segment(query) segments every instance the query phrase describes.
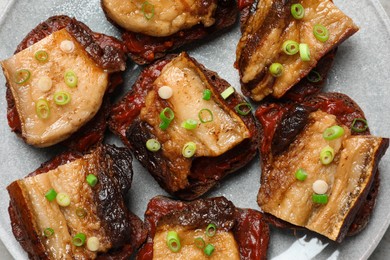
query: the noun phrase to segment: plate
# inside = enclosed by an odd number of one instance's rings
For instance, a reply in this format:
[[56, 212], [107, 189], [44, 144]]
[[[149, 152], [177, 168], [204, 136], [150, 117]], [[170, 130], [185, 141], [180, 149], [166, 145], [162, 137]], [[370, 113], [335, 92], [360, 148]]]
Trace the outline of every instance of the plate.
[[[325, 91], [335, 91], [347, 94], [359, 104], [365, 113], [371, 127], [372, 134], [390, 138], [390, 93], [388, 86], [390, 79], [389, 67], [390, 57], [390, 21], [377, 0], [335, 0], [335, 4], [355, 21], [361, 30], [341, 45], [333, 67], [327, 80]], [[272, 229], [269, 252], [269, 259], [366, 259], [376, 247], [389, 225], [390, 219], [390, 205], [386, 199], [385, 191], [390, 190], [390, 151], [383, 158], [380, 164], [381, 178], [382, 182], [376, 208], [368, 226], [360, 235], [346, 239], [341, 245], [310, 232], [294, 232], [286, 230]], [[119, 37], [119, 31], [107, 21], [101, 9], [99, 0], [73, 1], [54, 0], [50, 1], [40, 0], [30, 1], [0, 0], [0, 40], [0, 60], [6, 59], [12, 55], [17, 45], [32, 28], [50, 16], [58, 14], [64, 14], [75, 17], [89, 26], [92, 30]], [[28, 146], [10, 131], [6, 118], [5, 79], [1, 73], [0, 80], [0, 179], [0, 223], [0, 238], [15, 259], [28, 259], [26, 255], [13, 236], [7, 211], [9, 199], [6, 187], [13, 181], [22, 177], [36, 169], [39, 165], [58, 153], [57, 149], [39, 149]], [[238, 71], [233, 68], [236, 44], [240, 36], [238, 23], [233, 29], [213, 39], [208, 39], [199, 44], [188, 47], [189, 53], [208, 68], [215, 71], [234, 86], [239, 87]], [[260, 163], [258, 157], [243, 169], [224, 180], [208, 196], [224, 195], [239, 207], [248, 207], [257, 209], [256, 196], [259, 188], [260, 172]], [[149, 199], [158, 194], [166, 194], [140, 164], [134, 161], [134, 178], [132, 188], [129, 193], [129, 209], [142, 218]], [[129, 89], [140, 72], [140, 68], [128, 61], [125, 89]], [[122, 145], [116, 137], [108, 135], [105, 142]]]

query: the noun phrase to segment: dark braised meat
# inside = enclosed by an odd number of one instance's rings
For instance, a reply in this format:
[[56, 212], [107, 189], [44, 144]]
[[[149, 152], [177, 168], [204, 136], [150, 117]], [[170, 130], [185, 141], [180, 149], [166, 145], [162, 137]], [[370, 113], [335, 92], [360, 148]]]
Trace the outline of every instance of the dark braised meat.
[[[132, 88], [131, 92], [112, 108], [109, 124], [111, 130], [120, 137], [125, 144], [130, 147], [137, 159], [143, 164], [166, 191], [180, 198], [190, 200], [198, 197], [206, 192], [227, 175], [246, 165], [255, 156], [258, 139], [258, 132], [254, 118], [250, 112], [246, 115], [240, 115], [234, 107], [246, 101], [239, 94], [234, 93], [224, 100], [221, 95], [230, 85], [214, 72], [208, 70], [184, 53], [160, 60], [144, 70]], [[161, 129], [160, 112], [166, 108], [170, 108], [174, 114], [174, 118], [166, 130]], [[184, 146], [193, 141], [196, 145], [195, 153], [187, 158], [182, 154]], [[149, 151], [145, 144], [150, 139], [157, 139], [161, 145], [161, 149], [157, 151]], [[163, 87], [168, 87], [172, 90], [173, 94], [169, 99], [162, 99], [157, 92]], [[187, 129], [181, 126], [188, 118], [197, 121], [193, 129]], [[210, 100], [203, 99], [202, 95], [205, 90], [211, 91]], [[243, 106], [243, 112], [248, 112], [247, 107]]]
[[[235, 67], [239, 70], [242, 90], [245, 95], [251, 97], [254, 101], [259, 101], [269, 95], [279, 99], [291, 88], [307, 76], [312, 69], [316, 67], [322, 58], [358, 30], [357, 26], [329, 0], [311, 0], [289, 1], [284, 0], [250, 1], [243, 0], [238, 2], [242, 11], [241, 24], [242, 36], [237, 46]], [[293, 49], [298, 50], [298, 44], [307, 44], [309, 48], [309, 61], [299, 55], [303, 52], [288, 51], [291, 55], [283, 52], [283, 44], [287, 41], [294, 41], [297, 45]], [[324, 26], [329, 33], [329, 38], [323, 42], [315, 38], [313, 30], [316, 25]], [[298, 3], [304, 7], [305, 13], [303, 19], [295, 19], [291, 13], [291, 6]], [[280, 76], [274, 76], [268, 71], [273, 63], [282, 64], [283, 72]], [[320, 72], [321, 77], [327, 72]], [[254, 1], [254, 7], [250, 6]]]
[[[7, 188], [11, 199], [9, 209], [13, 233], [20, 244], [28, 254], [30, 259], [58, 259], [62, 258], [109, 259], [126, 259], [144, 242], [146, 235], [142, 221], [128, 210], [125, 203], [125, 196], [130, 188], [132, 179], [132, 158], [130, 152], [126, 149], [108, 145], [101, 145], [84, 155], [72, 152], [66, 152], [45, 163], [39, 168], [25, 178], [11, 183]], [[44, 195], [51, 189], [55, 190], [57, 194], [64, 193], [70, 198], [70, 205], [63, 205], [55, 199], [51, 201]], [[75, 246], [72, 242], [73, 237], [80, 232], [86, 235], [85, 245]], [[94, 186], [87, 183], [86, 178], [89, 174], [95, 175], [98, 181]], [[45, 229], [52, 228], [52, 234], [45, 234]], [[95, 248], [90, 245], [90, 240], [95, 240]]]
[[[101, 0], [102, 7], [109, 21], [119, 27], [123, 30], [122, 38], [127, 48], [130, 57], [138, 64], [148, 64], [183, 46], [195, 41], [202, 39], [210, 35], [214, 35], [222, 30], [230, 27], [237, 21], [238, 10], [236, 1], [232, 0], [192, 0], [180, 1], [174, 0], [154, 1], [149, 1], [146, 7], [144, 2], [135, 2], [115, 0]], [[159, 3], [153, 6], [153, 2]]]
[[[267, 224], [263, 220], [263, 216], [260, 212], [249, 209], [240, 209], [235, 207], [232, 203], [223, 197], [202, 199], [191, 202], [185, 202], [177, 201], [161, 196], [156, 196], [149, 203], [145, 215], [145, 219], [148, 230], [148, 236], [147, 241], [140, 250], [137, 256], [137, 260], [160, 259], [167, 259], [180, 256], [184, 259], [230, 259], [266, 259], [269, 240], [269, 229]], [[181, 247], [180, 252], [174, 253], [167, 248], [166, 235], [167, 231], [173, 231], [177, 232], [180, 239]], [[194, 239], [199, 237], [203, 238], [206, 244], [210, 243], [215, 246], [215, 250], [211, 256], [206, 256], [201, 249], [197, 248], [194, 244]], [[204, 233], [209, 224], [214, 224], [217, 228], [216, 235], [209, 237]]]
[[[65, 145], [79, 151], [85, 151], [94, 144], [101, 141], [106, 127], [106, 121], [109, 104], [109, 98], [103, 98], [104, 94], [112, 92], [115, 87], [122, 83], [121, 71], [125, 70], [126, 62], [125, 47], [121, 42], [110, 36], [93, 32], [84, 24], [70, 17], [62, 15], [51, 17], [34, 28], [22, 41], [17, 47], [14, 57], [2, 62], [3, 69], [7, 79], [6, 90], [8, 124], [12, 130], [30, 144], [41, 147], [49, 146], [67, 139]], [[74, 104], [83, 95], [84, 87], [91, 83], [85, 83], [89, 76], [94, 81], [92, 90], [98, 93], [96, 102], [92, 100], [96, 97], [87, 93], [90, 102], [94, 107], [87, 108], [90, 114], [79, 112], [85, 116], [80, 116], [76, 113], [68, 118], [73, 120], [65, 130], [61, 130], [50, 132], [50, 120], [54, 118], [57, 113], [58, 106], [50, 95], [59, 90], [69, 92], [71, 100], [67, 105], [61, 106], [58, 114], [63, 114], [65, 122], [66, 114], [71, 106], [78, 106], [77, 110], [84, 109], [77, 104], [89, 103], [84, 101]], [[65, 85], [63, 74], [57, 75], [58, 71], [52, 71], [55, 67], [59, 71], [62, 65], [68, 68], [76, 67], [75, 62], [71, 60], [72, 51], [78, 55], [78, 66], [78, 84], [76, 88], [71, 89]], [[14, 88], [14, 70], [27, 69], [31, 72], [29, 78], [21, 86], [32, 86], [30, 93], [19, 91], [19, 85]], [[36, 115], [35, 108], [27, 105], [37, 103], [37, 98], [44, 99], [48, 102], [50, 118], [44, 118], [44, 126], [39, 125], [42, 120]], [[69, 60], [65, 60], [58, 50], [61, 42], [56, 42], [56, 39], [66, 39], [67, 34], [73, 42], [69, 50]], [[23, 68], [18, 67], [19, 61], [29, 60], [41, 49], [45, 49], [48, 56], [43, 60], [31, 64], [32, 67], [25, 67], [27, 63], [23, 62]], [[24, 95], [29, 95], [33, 100], [26, 102]], [[65, 126], [63, 122], [58, 119], [58, 126]], [[79, 61], [85, 61], [85, 64], [93, 64], [89, 68]], [[36, 68], [32, 66], [48, 66], [48, 68]], [[50, 72], [48, 76], [42, 73], [46, 70]], [[47, 129], [44, 135], [40, 129]], [[88, 72], [88, 77], [81, 74]], [[92, 72], [100, 70], [99, 74]], [[92, 77], [96, 74], [97, 80]], [[85, 53], [84, 57], [79, 53]], [[41, 83], [45, 79], [46, 84]], [[61, 33], [64, 29], [66, 33]]]
[[[377, 170], [379, 162], [389, 145], [389, 139], [372, 136], [362, 123], [365, 115], [355, 102], [345, 95], [337, 93], [324, 93], [306, 99], [300, 103], [289, 102], [283, 103], [267, 103], [260, 106], [255, 113], [261, 124], [261, 143], [260, 147], [262, 164], [261, 186], [258, 196], [258, 203], [267, 216], [268, 221], [279, 227], [301, 228], [305, 227], [338, 242], [342, 241], [346, 235], [358, 234], [367, 224], [375, 203], [379, 185], [379, 174]], [[322, 136], [325, 130], [334, 126], [338, 126], [343, 129], [343, 134], [329, 141]], [[325, 149], [331, 150], [332, 160], [326, 163], [325, 157], [321, 155]], [[307, 173], [307, 178], [303, 180], [295, 175], [300, 168]], [[326, 196], [326, 201], [318, 202], [317, 195]], [[320, 181], [322, 189], [318, 189]]]

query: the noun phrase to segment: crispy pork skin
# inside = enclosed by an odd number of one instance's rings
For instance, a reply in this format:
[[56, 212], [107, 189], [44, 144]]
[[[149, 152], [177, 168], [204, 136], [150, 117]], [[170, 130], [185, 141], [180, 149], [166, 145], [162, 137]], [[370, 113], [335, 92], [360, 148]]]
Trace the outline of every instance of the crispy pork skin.
[[[265, 1], [256, 1], [256, 7], [252, 13], [247, 4], [241, 1], [243, 6], [242, 35], [237, 47], [236, 58], [236, 66], [239, 71], [243, 93], [258, 102], [268, 95], [278, 98], [282, 97], [287, 91], [307, 75], [317, 64], [321, 58], [358, 30], [357, 26], [329, 0], [323, 0], [319, 1], [313, 0], [288, 1], [282, 0], [267, 0]], [[298, 43], [308, 44], [310, 49], [310, 61], [304, 61], [300, 58], [300, 54], [288, 55], [283, 52], [282, 45], [286, 40], [292, 40]], [[324, 42], [317, 40], [313, 33], [313, 27], [318, 24], [325, 26], [329, 32], [329, 39]], [[291, 4], [301, 3], [305, 10], [305, 16], [301, 19], [295, 19], [291, 14]], [[272, 63], [279, 63], [283, 65], [284, 71], [280, 77], [273, 77], [268, 71]]]
[[[268, 103], [259, 107], [255, 114], [261, 122], [263, 135], [261, 142], [262, 174], [258, 202], [264, 212], [293, 225], [310, 229], [340, 243], [347, 233], [355, 234], [365, 226], [371, 213], [378, 187], [378, 177], [377, 170], [380, 159], [384, 154], [389, 144], [389, 139], [369, 135], [368, 130], [358, 135], [351, 128], [354, 118], [364, 118], [364, 115], [356, 104], [345, 95], [340, 94], [326, 93], [307, 99], [302, 103]], [[328, 202], [324, 204], [315, 203], [312, 199], [313, 192], [313, 183], [318, 180], [325, 181], [328, 187], [325, 192], [328, 196]], [[324, 139], [323, 133], [326, 129], [336, 125], [343, 127], [344, 133], [341, 137], [329, 141]], [[321, 149], [328, 146], [334, 150], [334, 159], [329, 165], [322, 164], [320, 160]], [[308, 175], [304, 181], [297, 180], [295, 174], [298, 169], [304, 169]], [[286, 226], [283, 222], [273, 221], [270, 216], [271, 221], [279, 226]]]
[[[228, 83], [218, 77], [216, 73], [207, 70], [193, 59], [184, 53], [155, 63], [144, 70], [128, 95], [123, 100], [113, 107], [109, 124], [111, 129], [120, 136], [124, 143], [130, 147], [139, 161], [143, 164], [160, 184], [165, 189], [170, 193], [184, 199], [194, 199], [207, 191], [226, 175], [233, 172], [243, 166], [255, 156], [258, 134], [255, 121], [251, 114], [239, 115], [234, 108], [245, 101], [239, 94], [234, 93], [225, 100], [219, 95], [229, 87]], [[165, 131], [160, 128], [160, 112], [166, 108], [171, 108], [174, 113], [174, 119]], [[182, 150], [187, 142], [194, 142], [196, 146], [195, 154], [188, 159], [182, 155]], [[158, 140], [162, 148], [156, 152], [150, 152], [144, 144], [151, 138]], [[162, 86], [169, 86], [174, 94], [168, 99], [162, 99], [157, 92]], [[197, 120], [196, 129], [189, 130], [182, 127], [182, 123], [188, 119]], [[203, 91], [207, 89], [211, 91], [211, 100], [202, 99]], [[202, 123], [201, 117], [210, 121]]]
[[[101, 107], [107, 111], [107, 104], [108, 100], [103, 97], [117, 85], [122, 82], [118, 72], [125, 70], [125, 57], [123, 45], [114, 38], [93, 32], [83, 24], [66, 16], [56, 16], [50, 18], [33, 29], [19, 45], [14, 56], [1, 62], [7, 82], [8, 119], [10, 127], [29, 144], [39, 147], [46, 147], [63, 141], [71, 136], [78, 140], [74, 143], [68, 141], [71, 147], [80, 150], [85, 150], [93, 144], [101, 140], [105, 127], [105, 116], [107, 112], [98, 113]], [[61, 91], [66, 91], [70, 96], [70, 102], [64, 105], [58, 105], [54, 100], [54, 95]], [[77, 77], [77, 84], [71, 87], [66, 84], [65, 73], [71, 69]], [[48, 117], [42, 117], [36, 110], [40, 100], [46, 100], [48, 108]], [[20, 70], [28, 70], [29, 76], [22, 84], [14, 79]], [[35, 55], [43, 51], [48, 55], [41, 60]], [[88, 128], [80, 129], [88, 123]]]
[[[146, 224], [148, 227], [148, 236], [147, 241], [140, 250], [137, 256], [138, 260], [157, 259], [258, 259], [266, 259], [269, 240], [269, 229], [267, 224], [263, 221], [263, 217], [261, 213], [250, 209], [238, 209], [229, 201], [223, 197], [196, 200], [192, 202], [187, 202], [175, 201], [162, 196], [153, 197], [149, 203], [145, 215]], [[173, 231], [177, 232], [180, 239], [181, 247], [180, 251], [175, 253], [169, 250], [166, 239], [168, 231]], [[206, 244], [211, 244], [215, 246], [215, 250], [211, 256], [207, 256], [203, 251], [195, 246], [194, 241], [198, 237], [202, 237]], [[217, 229], [216, 233], [212, 238], [205, 234], [206, 227], [211, 223], [216, 225]]]
[[131, 1], [101, 0], [102, 7], [108, 19], [113, 23], [123, 29], [122, 39], [126, 45], [129, 55], [136, 63], [141, 64], [151, 63], [155, 60], [165, 56], [167, 52], [171, 52], [176, 49], [191, 42], [202, 39], [209, 35], [213, 35], [218, 32], [232, 26], [237, 21], [238, 10], [236, 1], [232, 0], [187, 0], [183, 1], [171, 0]]
[[[64, 259], [68, 258], [87, 259], [109, 259], [113, 257], [129, 257], [135, 249], [143, 243], [146, 234], [140, 219], [128, 211], [124, 198], [131, 185], [132, 175], [132, 157], [127, 149], [106, 145], [100, 145], [89, 153], [84, 155], [70, 152], [59, 155], [45, 164], [25, 178], [11, 183], [7, 188], [11, 199], [9, 209], [12, 227], [15, 237], [26, 251], [31, 259]], [[72, 243], [72, 238], [78, 233], [84, 233], [87, 238], [95, 237], [99, 240], [98, 250], [89, 250], [86, 245], [78, 247]], [[61, 206], [55, 201], [50, 201], [44, 196], [50, 189], [69, 195], [71, 201], [69, 206]], [[90, 174], [96, 175], [98, 181], [96, 185], [92, 186], [87, 183], [86, 178]], [[54, 232], [51, 236], [44, 236], [43, 231], [48, 228], [52, 228]]]

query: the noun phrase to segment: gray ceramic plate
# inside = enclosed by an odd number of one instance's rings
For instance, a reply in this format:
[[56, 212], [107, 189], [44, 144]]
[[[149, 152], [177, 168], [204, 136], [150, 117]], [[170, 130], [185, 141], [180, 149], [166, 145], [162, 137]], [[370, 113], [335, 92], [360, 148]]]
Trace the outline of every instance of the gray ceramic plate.
[[[326, 91], [336, 91], [345, 93], [355, 100], [365, 112], [370, 124], [372, 133], [381, 136], [390, 137], [390, 93], [389, 89], [390, 75], [388, 71], [390, 60], [390, 21], [377, 0], [335, 0], [336, 5], [355, 20], [361, 29], [358, 33], [344, 43], [339, 49], [335, 64], [328, 78]], [[368, 227], [356, 237], [348, 238], [340, 245], [308, 232], [296, 233], [280, 230], [272, 229], [269, 255], [271, 259], [364, 259], [368, 258], [379, 242], [389, 224], [390, 218], [390, 205], [387, 200], [386, 192], [390, 190], [390, 152], [382, 160], [380, 165], [382, 184], [376, 208]], [[119, 36], [118, 32], [105, 18], [101, 9], [99, 0], [75, 0], [71, 1], [59, 0], [31, 0], [17, 1], [0, 0], [0, 60], [5, 59], [12, 55], [17, 45], [30, 30], [43, 20], [53, 15], [62, 14], [73, 16], [90, 26], [93, 30], [115, 36]], [[37, 149], [26, 145], [10, 131], [6, 121], [5, 79], [1, 73], [0, 80], [0, 207], [0, 237], [15, 259], [27, 259], [26, 255], [12, 235], [7, 209], [9, 200], [6, 188], [11, 182], [26, 175], [57, 152], [51, 149]], [[238, 25], [234, 29], [214, 39], [188, 49], [191, 55], [210, 69], [216, 71], [234, 86], [239, 86], [238, 73], [233, 67], [235, 56], [235, 47], [240, 35]], [[224, 195], [240, 207], [249, 207], [257, 209], [256, 197], [259, 186], [260, 171], [259, 160], [257, 159], [242, 170], [222, 182], [209, 196]], [[148, 201], [155, 195], [165, 193], [139, 163], [135, 161], [134, 166], [135, 175], [132, 189], [129, 194], [129, 208], [142, 218]], [[139, 68], [130, 63], [126, 74], [128, 88], [140, 72]], [[115, 137], [109, 135], [105, 141], [122, 145]]]

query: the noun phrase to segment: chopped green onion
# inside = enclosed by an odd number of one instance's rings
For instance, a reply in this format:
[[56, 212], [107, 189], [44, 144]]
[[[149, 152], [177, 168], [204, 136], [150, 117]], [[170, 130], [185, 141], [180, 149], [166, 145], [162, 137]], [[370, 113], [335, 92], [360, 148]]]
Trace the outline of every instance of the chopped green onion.
[[329, 140], [334, 140], [341, 137], [344, 133], [344, 128], [337, 125], [334, 125], [334, 126], [327, 128], [323, 133], [323, 138], [326, 140], [331, 141]]
[[43, 232], [44, 236], [48, 238], [52, 236], [54, 234], [54, 230], [51, 228], [46, 228]]
[[208, 245], [204, 248], [204, 252], [207, 256], [211, 256], [211, 255], [215, 249], [215, 247], [211, 244], [206, 244]]
[[93, 174], [88, 174], [86, 178], [87, 183], [92, 187], [93, 187], [97, 184], [98, 180], [98, 178]]
[[202, 249], [205, 247], [205, 242], [202, 237], [198, 237], [194, 239], [194, 243], [197, 248]]
[[216, 233], [217, 228], [215, 224], [212, 223], [208, 225], [206, 229], [206, 235], [209, 237], [213, 237]]
[[302, 43], [298, 45], [300, 46], [299, 47], [300, 57], [302, 61], [310, 61], [311, 57], [310, 59], [310, 49], [308, 44]]
[[209, 100], [211, 99], [211, 91], [209, 89], [205, 89], [203, 92], [203, 99], [208, 101]]
[[319, 82], [323, 79], [321, 75], [316, 71], [315, 70], [311, 70], [307, 76], [306, 77], [308, 81], [314, 83]]
[[181, 126], [186, 129], [188, 130], [192, 130], [196, 128], [198, 124], [198, 122], [196, 120], [192, 119], [188, 119], [182, 123]]
[[160, 116], [161, 121], [162, 121], [159, 126], [161, 130], [166, 130], [174, 118], [174, 112], [168, 107], [166, 108], [165, 108], [161, 111]]
[[223, 99], [226, 99], [230, 96], [235, 92], [235, 89], [231, 86], [229, 87], [222, 92], [221, 95]]
[[193, 142], [187, 142], [183, 147], [182, 151], [182, 155], [186, 158], [190, 158], [195, 154], [196, 150], [196, 144]]
[[48, 102], [44, 99], [39, 99], [36, 103], [36, 112], [39, 118], [43, 119], [47, 119], [48, 118], [50, 114], [50, 110]]
[[244, 102], [242, 103], [241, 103], [236, 106], [235, 105], [235, 110], [238, 114], [243, 115], [247, 115], [251, 112], [252, 108], [251, 104]]
[[167, 245], [169, 249], [173, 252], [178, 252], [180, 250], [181, 246], [180, 240], [177, 232], [173, 231], [169, 231], [167, 235]]
[[296, 42], [292, 40], [288, 40], [284, 42], [282, 46], [282, 50], [288, 55], [294, 55], [299, 52], [299, 44]]
[[367, 120], [366, 120], [363, 118], [355, 118], [351, 126], [351, 130], [353, 130], [355, 132], [360, 133], [366, 131], [368, 127]]
[[329, 146], [327, 146], [321, 150], [320, 155], [320, 160], [323, 165], [327, 165], [331, 163], [333, 161], [334, 157], [334, 149]]
[[280, 77], [283, 73], [284, 69], [282, 64], [278, 63], [272, 63], [269, 69], [269, 71], [273, 77]]
[[56, 199], [57, 202], [60, 206], [65, 207], [69, 206], [71, 201], [69, 195], [65, 193], [61, 193], [63, 192], [57, 194]]
[[200, 123], [205, 123], [212, 122], [213, 120], [213, 114], [211, 110], [207, 109], [201, 109], [198, 114], [199, 120], [202, 122]]
[[100, 243], [99, 239], [96, 237], [89, 237], [87, 240], [87, 246], [88, 250], [92, 251], [93, 252], [97, 251], [99, 249]]
[[14, 82], [17, 84], [22, 84], [28, 81], [31, 75], [30, 71], [26, 69], [19, 69], [21, 70], [17, 70], [14, 77]]
[[73, 237], [72, 241], [73, 245], [74, 245], [78, 247], [83, 246], [85, 244], [86, 236], [84, 233], [78, 233]]
[[77, 208], [75, 212], [76, 212], [76, 215], [80, 218], [84, 218], [87, 214], [86, 210], [83, 208]]
[[48, 53], [47, 52], [43, 50], [40, 50], [34, 53], [36, 54], [34, 55], [36, 60], [40, 62], [44, 62], [47, 61], [48, 57]]
[[154, 139], [148, 139], [146, 143], [146, 148], [150, 151], [155, 152], [159, 150], [160, 150], [161, 146], [161, 145], [158, 140]]
[[155, 12], [154, 5], [150, 3], [147, 1], [145, 1], [142, 5], [142, 9], [141, 9], [144, 16], [147, 20], [149, 20], [153, 18]]
[[71, 99], [71, 97], [69, 93], [64, 91], [59, 91], [54, 94], [54, 98], [53, 98], [55, 103], [60, 106], [65, 105], [69, 103]]
[[322, 42], [326, 42], [329, 38], [329, 32], [327, 28], [322, 25], [318, 24], [316, 24], [313, 28], [313, 33], [317, 40], [318, 40]]
[[70, 70], [67, 70], [64, 75], [64, 80], [67, 86], [71, 88], [73, 88], [77, 86], [78, 82], [78, 78], [74, 71]]
[[308, 175], [306, 171], [301, 168], [297, 170], [295, 174], [296, 179], [300, 181], [304, 181], [307, 177]]
[[305, 14], [305, 10], [303, 6], [300, 4], [293, 4], [291, 7], [291, 12], [292, 16], [296, 19], [301, 19], [303, 18]]
[[327, 204], [328, 200], [328, 195], [326, 194], [312, 194], [312, 200], [314, 203], [321, 204]]
[[56, 198], [57, 194], [57, 193], [53, 188], [51, 189], [50, 190], [46, 192], [45, 196], [48, 201], [52, 201]]

